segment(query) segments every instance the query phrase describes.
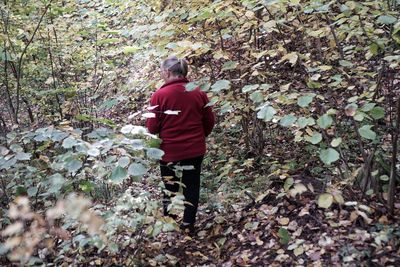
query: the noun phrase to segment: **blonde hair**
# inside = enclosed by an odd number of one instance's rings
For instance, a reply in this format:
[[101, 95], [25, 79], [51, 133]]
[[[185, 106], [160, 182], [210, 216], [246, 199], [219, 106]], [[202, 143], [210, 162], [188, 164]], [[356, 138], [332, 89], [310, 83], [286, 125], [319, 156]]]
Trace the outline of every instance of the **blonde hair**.
[[181, 76], [186, 77], [188, 73], [188, 64], [186, 60], [184, 59], [179, 59], [175, 56], [171, 56], [163, 61], [161, 65], [161, 67], [162, 69], [170, 71], [173, 75], [177, 76]]

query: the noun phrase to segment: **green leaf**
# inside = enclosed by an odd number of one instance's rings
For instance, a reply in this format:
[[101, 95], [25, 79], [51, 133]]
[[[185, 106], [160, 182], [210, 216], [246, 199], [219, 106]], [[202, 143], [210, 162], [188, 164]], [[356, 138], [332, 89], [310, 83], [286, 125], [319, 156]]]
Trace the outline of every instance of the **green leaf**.
[[320, 128], [325, 129], [329, 128], [332, 125], [333, 121], [332, 117], [330, 115], [324, 114], [324, 115], [320, 117], [317, 121], [318, 124]]
[[122, 182], [128, 175], [127, 170], [124, 168], [120, 166], [117, 166], [112, 172], [110, 178], [110, 179], [113, 183], [117, 183], [118, 184]]
[[369, 114], [376, 120], [381, 119], [385, 117], [385, 110], [381, 107], [376, 107], [372, 108]]
[[156, 148], [148, 148], [146, 153], [149, 158], [157, 160], [161, 160], [164, 154], [165, 154], [164, 151], [161, 150]]
[[87, 155], [94, 157], [96, 157], [100, 155], [100, 150], [96, 148], [93, 147], [88, 150], [87, 151]]
[[275, 109], [271, 106], [265, 106], [267, 107], [263, 107], [257, 114], [257, 118], [258, 118], [265, 121], [271, 121], [275, 114], [277, 113]]
[[31, 156], [31, 154], [29, 153], [20, 152], [15, 155], [15, 156], [17, 160], [22, 161], [30, 160]]
[[331, 141], [331, 146], [334, 147], [338, 147], [342, 142], [342, 138], [338, 137], [340, 138], [336, 138]]
[[130, 162], [130, 158], [126, 156], [122, 157], [118, 160], [118, 165], [124, 168], [128, 166]]
[[339, 64], [344, 67], [352, 67], [353, 65], [350, 61], [344, 60], [339, 60]]
[[128, 170], [128, 174], [132, 176], [141, 176], [147, 173], [147, 169], [143, 164], [139, 163], [133, 163], [129, 166]]
[[367, 103], [362, 107], [362, 111], [367, 112], [371, 111], [376, 105], [375, 103]]
[[130, 54], [135, 53], [140, 50], [140, 47], [134, 46], [127, 46], [123, 48], [123, 53], [126, 54]]
[[213, 84], [211, 88], [212, 90], [210, 91], [216, 92], [220, 92], [222, 90], [231, 88], [230, 87], [230, 81], [228, 80], [219, 80]]
[[94, 190], [94, 183], [90, 181], [80, 181], [79, 186], [79, 188], [83, 191], [88, 193], [89, 192]]
[[320, 194], [318, 198], [318, 205], [320, 208], [324, 208], [326, 209], [330, 207], [332, 205], [333, 201], [333, 196], [331, 194], [327, 193], [322, 193], [324, 194]]
[[238, 66], [238, 62], [236, 61], [227, 61], [229, 62], [225, 62], [222, 67], [221, 71], [230, 70], [234, 69]]
[[77, 144], [77, 140], [76, 139], [72, 137], [69, 137], [65, 139], [64, 140], [62, 144], [63, 147], [67, 149], [71, 148]]
[[377, 22], [381, 24], [387, 24], [385, 25], [393, 24], [398, 20], [394, 17], [390, 15], [382, 15], [378, 17]]
[[119, 42], [119, 39], [115, 38], [106, 38], [108, 39], [103, 39], [98, 41], [97, 44], [99, 45], [106, 44], [110, 44]]
[[297, 124], [299, 128], [305, 128], [306, 126], [310, 126], [315, 125], [315, 120], [313, 118], [309, 118], [301, 117], [297, 120]]
[[376, 133], [370, 129], [374, 126], [372, 125], [365, 125], [358, 129], [359, 134], [363, 137], [363, 138], [371, 140], [375, 140], [376, 138]]
[[314, 132], [312, 136], [307, 136], [305, 139], [309, 142], [315, 145], [321, 142], [322, 140], [322, 134], [318, 132]]
[[35, 197], [38, 191], [38, 187], [37, 186], [33, 186], [31, 187], [27, 190], [28, 196], [33, 197], [34, 195]]
[[287, 229], [281, 227], [278, 231], [278, 235], [280, 238], [280, 243], [283, 245], [287, 245], [290, 241], [291, 238], [290, 237], [289, 233]]
[[294, 184], [294, 179], [291, 177], [290, 177], [286, 179], [284, 185], [284, 190], [287, 191], [291, 188], [290, 187]]
[[190, 82], [185, 85], [186, 92], [187, 91], [189, 92], [194, 90], [199, 86], [198, 82], [194, 81], [195, 82]]
[[314, 96], [312, 95], [306, 95], [304, 96], [303, 96], [299, 98], [298, 99], [297, 103], [300, 107], [304, 108], [308, 106], [313, 100]]
[[357, 122], [362, 122], [364, 119], [366, 114], [362, 112], [357, 112], [355, 116], [354, 115], [354, 120], [359, 121]]
[[371, 54], [375, 56], [377, 55], [379, 51], [379, 47], [376, 43], [372, 43], [369, 47], [369, 50]]
[[338, 160], [339, 160], [339, 154], [336, 150], [332, 148], [327, 148], [329, 149], [322, 149], [319, 156], [323, 163], [329, 165], [334, 162]]
[[253, 92], [250, 96], [250, 98], [253, 102], [258, 103], [262, 102], [264, 99], [264, 98], [263, 94], [259, 91], [257, 91]]
[[385, 181], [389, 181], [390, 179], [388, 175], [381, 175], [380, 178], [380, 180]]
[[292, 114], [291, 114], [284, 116], [280, 121], [280, 125], [284, 127], [289, 127], [293, 125], [296, 122], [297, 118]]
[[50, 182], [50, 186], [48, 190], [48, 192], [53, 193], [58, 193], [61, 189], [65, 182], [65, 180], [63, 176], [61, 174], [57, 173], [55, 174], [50, 176], [49, 178]]
[[242, 92], [245, 93], [252, 91], [259, 88], [259, 84], [253, 84], [249, 85], [245, 85], [242, 89]]
[[66, 163], [65, 168], [69, 171], [67, 172], [74, 173], [79, 170], [82, 166], [82, 162], [78, 160], [74, 159], [73, 159], [71, 160], [70, 160]]
[[22, 186], [18, 186], [16, 187], [16, 191], [15, 195], [18, 196], [24, 195], [27, 194], [27, 190], [26, 187]]
[[392, 38], [398, 43], [396, 44], [400, 44], [400, 25], [397, 24], [398, 27], [393, 30]]

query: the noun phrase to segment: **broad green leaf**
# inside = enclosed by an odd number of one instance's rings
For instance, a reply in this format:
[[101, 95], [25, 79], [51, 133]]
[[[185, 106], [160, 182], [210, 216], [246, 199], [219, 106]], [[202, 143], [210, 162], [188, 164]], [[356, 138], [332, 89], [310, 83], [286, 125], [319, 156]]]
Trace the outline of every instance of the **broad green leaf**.
[[263, 107], [257, 114], [257, 118], [258, 118], [265, 121], [271, 121], [275, 114], [277, 113], [275, 109], [271, 106], [265, 106], [267, 107]]
[[369, 47], [369, 50], [372, 55], [375, 56], [377, 55], [379, 51], [379, 47], [376, 43], [372, 43]]
[[366, 114], [362, 112], [357, 112], [355, 116], [354, 115], [354, 120], [359, 121], [357, 122], [362, 122], [364, 119]]
[[326, 209], [330, 207], [332, 205], [333, 201], [333, 196], [331, 194], [327, 193], [322, 193], [324, 194], [320, 194], [318, 198], [318, 205], [320, 208], [324, 208]]
[[390, 179], [388, 175], [381, 175], [380, 178], [380, 180], [385, 181], [389, 181]]
[[15, 153], [19, 153], [24, 151], [22, 147], [20, 145], [16, 144], [12, 144], [10, 147], [11, 150]]
[[291, 114], [284, 116], [280, 121], [280, 125], [284, 127], [289, 127], [293, 125], [296, 122], [297, 118], [292, 114]]
[[190, 82], [185, 85], [185, 87], [186, 91], [190, 91], [189, 92], [194, 90], [199, 86], [198, 82], [194, 81], [195, 82]]
[[15, 156], [17, 160], [22, 161], [30, 160], [31, 156], [31, 154], [29, 153], [20, 152], [15, 155]]
[[283, 245], [287, 245], [290, 241], [291, 238], [290, 237], [289, 233], [287, 229], [281, 227], [278, 231], [278, 235], [280, 238], [280, 243]]
[[338, 137], [340, 138], [334, 138], [331, 142], [331, 146], [334, 147], [338, 147], [342, 142], [342, 138]]
[[64, 140], [62, 144], [63, 147], [67, 149], [71, 148], [77, 144], [77, 140], [74, 138], [70, 136], [71, 137], [69, 137], [65, 139]]
[[306, 95], [304, 96], [303, 96], [299, 98], [298, 99], [297, 103], [300, 107], [304, 108], [308, 106], [313, 100], [314, 96], [312, 95]]
[[79, 186], [80, 189], [85, 192], [89, 192], [93, 190], [94, 190], [94, 183], [90, 181], [80, 181]]
[[116, 38], [106, 38], [108, 39], [104, 39], [97, 41], [98, 46], [99, 45], [106, 44], [110, 44], [119, 42], [120, 40]]
[[264, 99], [264, 98], [263, 94], [259, 91], [257, 91], [253, 92], [250, 96], [250, 98], [253, 102], [258, 103], [262, 102]]
[[117, 166], [112, 172], [110, 178], [110, 179], [113, 183], [117, 183], [117, 184], [122, 182], [128, 175], [127, 170], [124, 168], [120, 166]]
[[373, 107], [369, 113], [375, 120], [381, 119], [385, 117], [385, 110], [381, 107], [374, 107], [374, 109]]
[[132, 176], [141, 176], [147, 173], [147, 169], [143, 164], [139, 163], [133, 163], [129, 166], [128, 170], [128, 174]]
[[260, 85], [258, 84], [252, 84], [250, 85], [246, 85], [242, 88], [242, 92], [245, 93], [252, 91], [259, 88]]
[[87, 151], [87, 155], [94, 157], [96, 157], [100, 155], [100, 150], [96, 148], [93, 147], [91, 148]]
[[318, 132], [314, 132], [312, 136], [307, 136], [305, 139], [309, 142], [315, 145], [321, 142], [322, 140], [322, 134]]
[[123, 48], [123, 53], [126, 54], [130, 54], [135, 53], [140, 50], [140, 47], [134, 46], [127, 46]]
[[215, 92], [220, 92], [222, 90], [231, 88], [230, 87], [230, 81], [228, 80], [218, 80], [218, 81], [214, 83], [211, 87], [212, 91]]
[[327, 148], [329, 149], [322, 149], [319, 156], [323, 163], [329, 165], [334, 162], [338, 160], [339, 160], [339, 154], [336, 150], [332, 148]]
[[301, 129], [306, 127], [307, 126], [311, 126], [315, 125], [315, 121], [314, 119], [310, 117], [311, 118], [300, 117], [297, 121], [297, 126]]
[[50, 188], [49, 186], [48, 192], [53, 193], [58, 193], [61, 189], [65, 182], [65, 180], [63, 176], [61, 174], [57, 173], [55, 174], [50, 176], [49, 178], [50, 184]]
[[164, 154], [165, 154], [164, 151], [161, 150], [156, 148], [148, 148], [146, 153], [149, 158], [157, 160], [161, 160]]
[[367, 112], [371, 111], [376, 105], [375, 103], [367, 103], [362, 107], [362, 111]]
[[77, 172], [82, 166], [82, 162], [80, 160], [72, 159], [73, 160], [70, 160], [66, 163], [65, 168], [69, 171], [67, 172], [73, 173]]
[[324, 114], [324, 115], [320, 117], [317, 121], [318, 124], [320, 128], [325, 129], [329, 128], [332, 125], [333, 121], [332, 117], [330, 115]]
[[392, 38], [398, 43], [396, 44], [400, 44], [400, 26], [398, 23], [397, 25], [397, 29], [396, 27], [393, 31]]
[[29, 188], [28, 188], [27, 192], [30, 197], [36, 196], [36, 195], [38, 191], [38, 187], [37, 186], [33, 186]]
[[382, 15], [378, 17], [377, 22], [381, 24], [386, 24], [386, 25], [390, 24], [394, 24], [397, 20], [396, 18], [390, 15]]
[[344, 60], [339, 60], [339, 64], [344, 67], [352, 67], [353, 65], [350, 61]]
[[284, 190], [287, 191], [291, 188], [290, 187], [294, 184], [294, 179], [291, 177], [290, 177], [286, 179], [284, 185]]
[[363, 138], [371, 140], [375, 140], [376, 138], [376, 133], [372, 130], [370, 129], [374, 126], [372, 125], [365, 125], [358, 129], [359, 134], [360, 134]]
[[128, 166], [130, 162], [130, 158], [126, 156], [122, 157], [118, 160], [118, 165], [124, 168]]
[[238, 62], [236, 61], [227, 61], [229, 62], [225, 62], [223, 65], [221, 71], [222, 69], [222, 71], [235, 69], [238, 65]]

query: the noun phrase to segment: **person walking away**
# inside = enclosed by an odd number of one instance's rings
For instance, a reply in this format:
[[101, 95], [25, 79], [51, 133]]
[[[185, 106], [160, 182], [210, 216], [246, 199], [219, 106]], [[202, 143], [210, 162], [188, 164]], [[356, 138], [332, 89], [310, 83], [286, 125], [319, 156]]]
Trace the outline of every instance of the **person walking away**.
[[202, 161], [206, 152], [206, 138], [211, 132], [215, 123], [215, 117], [206, 94], [198, 88], [192, 91], [187, 91], [185, 85], [189, 82], [187, 78], [188, 70], [188, 64], [186, 60], [172, 56], [163, 61], [161, 65], [161, 75], [165, 82], [151, 97], [150, 103], [156, 116], [146, 120], [146, 125], [150, 133], [154, 134], [158, 134], [162, 141], [160, 148], [165, 152], [160, 164], [161, 175], [167, 192], [163, 192], [163, 210], [165, 216], [173, 216], [168, 213], [168, 206], [171, 202], [171, 195], [176, 194], [179, 190], [179, 179], [174, 170], [175, 165], [186, 166], [193, 166], [193, 169], [183, 170], [181, 180], [183, 184], [183, 193], [185, 200], [190, 203], [185, 204], [183, 220], [181, 225], [181, 229], [193, 233], [199, 199], [200, 189], [200, 177]]

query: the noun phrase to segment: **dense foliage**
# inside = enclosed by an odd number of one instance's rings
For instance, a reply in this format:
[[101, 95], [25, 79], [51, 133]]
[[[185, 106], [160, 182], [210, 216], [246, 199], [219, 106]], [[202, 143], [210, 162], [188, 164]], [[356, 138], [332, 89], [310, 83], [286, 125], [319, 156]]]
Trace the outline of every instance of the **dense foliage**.
[[[343, 205], [348, 200], [366, 200], [383, 206], [383, 214], [396, 216], [396, 193], [400, 172], [398, 145], [400, 113], [400, 0], [348, 1], [282, 0], [169, 1], [3, 0], [0, 4], [1, 25], [0, 42], [0, 130], [1, 226], [2, 230], [0, 253], [8, 256], [8, 261], [62, 263], [67, 255], [88, 253], [89, 248], [106, 253], [127, 252], [133, 265], [139, 257], [142, 239], [176, 229], [176, 223], [161, 216], [158, 202], [150, 192], [160, 183], [156, 173], [148, 171], [163, 152], [157, 148], [160, 141], [140, 126], [152, 110], [145, 110], [149, 96], [161, 82], [157, 72], [160, 60], [171, 54], [187, 58], [191, 64], [191, 81], [186, 88], [190, 91], [199, 86], [207, 92], [218, 116], [218, 125], [209, 141], [209, 155], [206, 159], [202, 195], [208, 210], [229, 212], [232, 204], [245, 197], [261, 205], [266, 196], [254, 197], [278, 182], [280, 192], [276, 198], [299, 199], [305, 194], [323, 210]], [[291, 239], [285, 223], [276, 235], [293, 249], [304, 246]], [[359, 217], [372, 224], [364, 208], [351, 208], [352, 223]], [[183, 199], [177, 196], [171, 208], [177, 212], [182, 208]], [[389, 234], [376, 241], [378, 247], [387, 241]], [[399, 235], [389, 227], [385, 233]], [[246, 225], [245, 230], [252, 230], [253, 225]], [[379, 225], [373, 232], [382, 233]], [[78, 258], [75, 263], [83, 262], [85, 258]], [[144, 184], [140, 177], [148, 178]]]

